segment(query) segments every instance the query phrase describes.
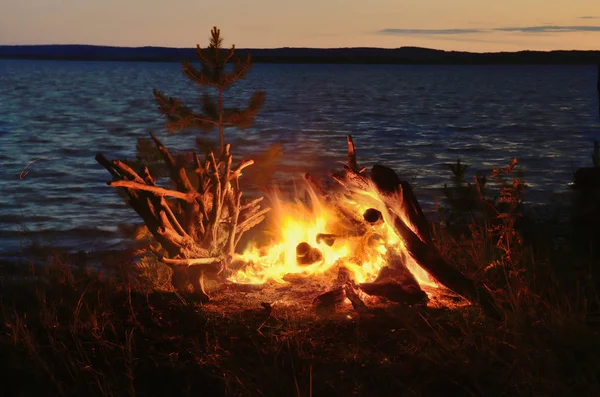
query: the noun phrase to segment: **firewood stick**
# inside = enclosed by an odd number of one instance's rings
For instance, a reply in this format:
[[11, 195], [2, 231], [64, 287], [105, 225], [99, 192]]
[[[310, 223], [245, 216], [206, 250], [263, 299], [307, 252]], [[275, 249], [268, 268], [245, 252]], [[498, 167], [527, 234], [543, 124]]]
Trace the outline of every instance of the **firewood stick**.
[[176, 246], [182, 247], [186, 245], [186, 239], [182, 236], [181, 236], [171, 229], [168, 229], [164, 227], [158, 227], [157, 229], [157, 233], [174, 244], [178, 245]]
[[246, 224], [250, 223], [257, 218], [262, 216], [267, 213], [272, 209], [269, 208], [263, 208], [262, 210], [251, 216], [245, 219], [244, 220], [244, 221], [239, 224], [238, 227], [240, 229], [246, 226]]
[[187, 236], [187, 233], [186, 233], [173, 212], [168, 203], [164, 197], [161, 197], [161, 201], [160, 202], [164, 210], [168, 217], [170, 222], [173, 226], [176, 232], [183, 236]]
[[261, 209], [260, 203], [262, 202], [263, 198], [264, 197], [261, 197], [245, 204], [240, 206], [240, 213], [249, 216]]
[[243, 214], [245, 219], [257, 213], [261, 208], [261, 206], [257, 204], [250, 208], [241, 208], [240, 210], [240, 214]]
[[231, 157], [230, 148], [231, 150], [231, 144], [226, 144], [221, 154], [220, 161], [222, 163], [226, 163], [228, 157]]
[[198, 258], [188, 259], [171, 259], [163, 257], [161, 259], [164, 263], [176, 266], [185, 266], [210, 265], [219, 263], [224, 259], [217, 257]]
[[221, 213], [221, 182], [215, 158], [211, 151], [210, 156], [211, 162], [215, 171], [213, 174], [214, 182], [213, 210], [210, 221], [210, 233], [211, 239], [210, 243], [215, 249], [214, 244], [218, 243], [217, 242], [217, 238], [218, 224]]
[[[183, 259], [172, 259], [165, 257], [153, 247], [149, 248], [157, 255], [158, 260], [172, 267], [185, 267], [189, 268], [191, 267], [202, 266], [202, 271], [207, 271], [213, 273], [219, 273], [223, 270], [221, 265], [222, 261], [222, 258], [214, 257], [201, 258]], [[208, 296], [203, 290], [203, 284], [204, 283], [200, 282], [200, 291], [195, 285], [195, 293], [203, 293], [207, 298]]]
[[254, 160], [247, 160], [245, 161], [244, 161], [237, 167], [231, 171], [229, 178], [229, 180], [240, 177], [242, 174], [242, 170], [248, 167], [249, 166], [254, 164]]
[[229, 192], [231, 188], [230, 179], [230, 173], [232, 161], [232, 157], [229, 153], [230, 144], [228, 144], [225, 149], [227, 154], [224, 162], [225, 164], [225, 169], [223, 175], [221, 179], [223, 181], [222, 186], [223, 190], [221, 200], [221, 209], [224, 204]]
[[361, 298], [355, 290], [353, 286], [347, 284], [343, 286], [345, 295], [350, 301], [355, 311], [359, 313], [359, 314], [363, 314], [368, 313], [369, 309]]
[[202, 197], [199, 196], [196, 198], [200, 207], [200, 213], [203, 217], [204, 219], [208, 220], [208, 215], [203, 199], [202, 201]]
[[198, 215], [198, 221], [197, 219], [199, 231], [199, 240], [201, 241], [203, 240], [206, 233], [206, 229], [204, 224], [206, 218], [205, 218], [202, 211], [200, 211]]
[[364, 168], [360, 169], [357, 163], [357, 158], [355, 148], [355, 146], [352, 138], [351, 135], [347, 135], [348, 153], [348, 161], [347, 166], [354, 172], [358, 174], [360, 174], [366, 169]]
[[187, 235], [187, 233], [182, 234], [175, 230], [174, 226], [172, 225], [170, 220], [167, 214], [164, 210], [165, 209], [161, 209], [160, 211], [159, 209], [159, 219], [161, 223], [161, 227], [165, 229], [166, 230], [173, 230], [173, 233], [177, 233], [178, 234], [182, 237], [185, 235], [183, 234]]
[[422, 241], [398, 216], [394, 215], [394, 228], [400, 237], [404, 240], [406, 248], [415, 261], [432, 276], [442, 284], [470, 301], [479, 303], [484, 311], [493, 318], [501, 320], [502, 316], [494, 301], [494, 299], [484, 286], [477, 286], [474, 281], [468, 278], [448, 263], [433, 247]]
[[[165, 251], [171, 256], [175, 256], [179, 254], [180, 250], [180, 246], [173, 242], [167, 239], [160, 235], [156, 229], [151, 231], [156, 240]], [[162, 254], [159, 255], [158, 253], [153, 251], [159, 259], [162, 257]], [[152, 251], [153, 246], [150, 246]]]
[[244, 169], [254, 164], [254, 160], [250, 159], [249, 160], [245, 160], [243, 161], [236, 167], [231, 171], [235, 172], [240, 172]]
[[123, 162], [119, 160], [113, 160], [113, 165], [124, 175], [126, 175], [133, 179], [136, 182], [141, 183], [145, 183], [145, 182], [136, 172]]
[[181, 192], [182, 191], [189, 192], [194, 190], [182, 166], [178, 165], [168, 150], [156, 136], [152, 132], [150, 134], [158, 149], [161, 153], [167, 165], [170, 170], [171, 175], [171, 179], [175, 182]]
[[194, 171], [197, 173], [199, 180], [199, 186], [201, 186], [203, 181], [204, 174], [203, 170], [204, 170], [199, 157], [196, 153], [193, 153], [194, 160], [196, 164], [197, 169]]
[[181, 188], [179, 189], [188, 192], [196, 192], [188, 177], [185, 169], [183, 165], [179, 165], [178, 167], [177, 176], [178, 174], [178, 179], [181, 183], [182, 189]]
[[240, 207], [240, 211], [246, 211], [246, 210], [251, 208], [263, 201], [264, 197], [259, 197], [259, 198], [252, 200], [252, 201], [245, 204]]
[[183, 200], [187, 202], [191, 202], [195, 200], [195, 196], [188, 193], [183, 193], [178, 191], [170, 190], [154, 186], [151, 186], [131, 181], [120, 180], [118, 181], [113, 181], [108, 183], [108, 185], [118, 187], [124, 187], [130, 189], [147, 191], [153, 193], [158, 196], [168, 196], [177, 198]]
[[236, 243], [235, 245], [236, 238], [236, 234], [240, 211], [240, 204], [242, 193], [238, 188], [235, 206], [234, 207], [234, 212], [233, 219], [231, 223], [231, 228], [228, 241], [228, 253], [232, 258], [235, 252]]
[[[126, 187], [124, 189], [129, 198], [128, 203], [142, 218], [146, 224], [150, 227], [156, 222], [156, 218], [143, 206], [143, 202], [136, 192]], [[121, 180], [124, 176], [121, 170], [117, 169], [114, 164], [110, 161], [101, 153], [97, 153], [95, 157], [96, 161], [102, 165], [113, 177], [113, 183]], [[107, 185], [111, 185], [110, 181]]]
[[157, 222], [159, 221], [159, 216], [158, 211], [157, 211], [155, 206], [154, 197], [150, 196], [147, 196], [142, 198], [141, 197], [140, 201], [144, 202], [147, 209]]
[[396, 209], [396, 212], [403, 211], [418, 232], [418, 236], [428, 243], [432, 242], [428, 222], [424, 215], [412, 188], [408, 182], [401, 180], [395, 172], [390, 168], [377, 164], [373, 166], [371, 173], [371, 179], [376, 186], [379, 192], [383, 202], [393, 209]]
[[121, 179], [122, 175], [115, 168], [111, 161], [106, 158], [102, 153], [97, 153], [95, 157], [95, 160], [100, 164], [116, 179]]
[[212, 188], [212, 182], [210, 178], [211, 177], [205, 177], [205, 178], [200, 188], [200, 194], [204, 196], [208, 194]]
[[171, 172], [174, 172], [175, 166], [175, 161], [168, 150], [156, 136], [152, 133], [150, 133], [151, 137], [152, 138], [160, 153], [161, 153]]
[[209, 175], [209, 172], [211, 164], [210, 157], [212, 154], [212, 152], [208, 152], [205, 157], [204, 168], [204, 173], [205, 175]]
[[154, 180], [150, 174], [149, 170], [147, 166], [144, 166], [143, 170], [142, 171], [142, 177], [146, 184], [150, 185], [151, 186], [156, 186], [156, 184]]
[[213, 177], [218, 181], [220, 181], [219, 170], [218, 166], [216, 162], [216, 158], [215, 158], [213, 153], [211, 151], [208, 155], [208, 160], [209, 160], [211, 165], [213, 168]]

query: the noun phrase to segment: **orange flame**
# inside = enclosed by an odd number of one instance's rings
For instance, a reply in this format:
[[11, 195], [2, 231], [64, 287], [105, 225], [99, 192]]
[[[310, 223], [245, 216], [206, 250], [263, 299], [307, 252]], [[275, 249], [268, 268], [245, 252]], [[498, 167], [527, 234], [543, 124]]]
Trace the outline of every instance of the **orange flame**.
[[[392, 227], [393, 222], [387, 209], [378, 196], [376, 188], [371, 185], [367, 191], [355, 191], [337, 198], [334, 204], [318, 196], [307, 183], [306, 190], [308, 198], [304, 202], [299, 199], [285, 201], [281, 192], [275, 192], [271, 198], [272, 208], [268, 226], [272, 241], [262, 248], [252, 244], [236, 260], [247, 264], [228, 278], [231, 282], [247, 284], [261, 284], [271, 280], [284, 283], [283, 277], [289, 274], [296, 274], [308, 276], [322, 274], [338, 266], [344, 266], [352, 272], [355, 280], [360, 283], [373, 281], [377, 276], [381, 268], [387, 264], [391, 254], [405, 256], [405, 265], [421, 285], [437, 287], [437, 283], [405, 253], [404, 245]], [[362, 220], [363, 212], [372, 207], [382, 213], [384, 221], [374, 225], [369, 225]], [[313, 249], [314, 257], [305, 264], [297, 259], [297, 248], [300, 243], [308, 243]], [[357, 218], [355, 223], [341, 212], [352, 214]]]

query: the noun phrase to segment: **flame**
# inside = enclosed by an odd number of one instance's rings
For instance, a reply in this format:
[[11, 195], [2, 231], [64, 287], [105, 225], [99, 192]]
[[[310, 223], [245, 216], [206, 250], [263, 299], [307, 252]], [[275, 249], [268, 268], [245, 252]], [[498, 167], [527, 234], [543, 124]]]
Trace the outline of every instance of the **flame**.
[[[343, 266], [352, 272], [355, 281], [359, 283], [374, 281], [382, 267], [388, 264], [390, 256], [395, 254], [404, 257], [407, 268], [421, 285], [437, 287], [437, 283], [407, 254], [403, 243], [391, 226], [393, 222], [388, 210], [379, 198], [375, 187], [371, 186], [365, 191], [353, 191], [349, 194], [337, 197], [334, 204], [317, 195], [310, 185], [306, 183], [305, 200], [298, 199], [286, 200], [281, 192], [275, 190], [270, 198], [272, 206], [268, 226], [271, 242], [264, 246], [251, 245], [234, 259], [246, 264], [229, 278], [231, 282], [246, 284], [263, 284], [269, 280], [284, 283], [284, 276], [293, 274], [309, 276], [323, 274], [332, 269]], [[307, 264], [300, 264], [297, 258], [297, 248], [300, 243], [308, 243], [313, 250], [314, 258]], [[384, 222], [374, 225], [369, 225], [362, 221], [363, 212], [372, 207], [382, 213]], [[353, 214], [359, 222], [353, 222], [340, 213]]]

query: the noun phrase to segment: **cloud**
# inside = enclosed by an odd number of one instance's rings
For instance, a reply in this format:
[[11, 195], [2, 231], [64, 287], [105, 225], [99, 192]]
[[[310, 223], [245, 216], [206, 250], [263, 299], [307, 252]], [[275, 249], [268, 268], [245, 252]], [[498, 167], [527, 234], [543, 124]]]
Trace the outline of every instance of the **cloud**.
[[376, 32], [379, 34], [406, 35], [457, 35], [481, 33], [500, 32], [536, 33], [555, 33], [578, 32], [600, 32], [600, 26], [570, 26], [548, 25], [544, 25], [540, 26], [510, 27], [504, 27], [484, 29], [413, 29], [391, 28], [383, 29]]
[[600, 26], [566, 26], [548, 25], [543, 26], [515, 27], [510, 27], [496, 28], [492, 30], [497, 31], [512, 32], [533, 33], [553, 33], [576, 32], [600, 32]]
[[384, 29], [377, 32], [383, 34], [387, 34], [410, 35], [417, 34], [434, 35], [463, 34], [480, 33], [485, 31], [481, 29]]

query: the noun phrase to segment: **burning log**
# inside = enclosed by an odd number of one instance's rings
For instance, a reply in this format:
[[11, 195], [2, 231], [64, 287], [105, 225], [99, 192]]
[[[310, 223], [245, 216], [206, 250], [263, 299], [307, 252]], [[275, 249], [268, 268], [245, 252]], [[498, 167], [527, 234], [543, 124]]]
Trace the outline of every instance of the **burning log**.
[[146, 166], [138, 173], [121, 161], [110, 161], [99, 152], [95, 159], [114, 176], [109, 185], [125, 189], [130, 206], [140, 215], [148, 229], [160, 246], [151, 248], [158, 258], [173, 269], [172, 283], [176, 289], [187, 290], [189, 286], [204, 300], [208, 300], [202, 281], [205, 273], [219, 274], [229, 265], [242, 235], [261, 222], [269, 208], [259, 208], [262, 198], [246, 203], [242, 203], [242, 192], [239, 185], [239, 178], [245, 168], [253, 164], [252, 160], [244, 161], [233, 168], [230, 145], [226, 145], [224, 150], [218, 159], [211, 151], [203, 161], [194, 153], [193, 174], [189, 174], [183, 156], [175, 158], [155, 135], [150, 135], [167, 166], [171, 180], [177, 190], [158, 187]]
[[344, 288], [345, 287], [341, 286], [334, 289], [324, 293], [318, 296], [313, 300], [313, 304], [317, 312], [323, 314], [334, 310], [336, 306], [341, 305], [346, 297]]
[[393, 251], [388, 251], [386, 261], [387, 259], [387, 265], [381, 268], [374, 283], [395, 282], [407, 287], [420, 289], [420, 286], [417, 280], [407, 267], [405, 260], [400, 253]]
[[427, 294], [418, 287], [409, 287], [407, 288], [402, 285], [395, 282], [375, 282], [371, 283], [363, 283], [358, 286], [364, 292], [369, 295], [382, 297], [393, 302], [402, 303], [410, 305], [426, 302], [427, 300]]
[[364, 212], [363, 217], [368, 223], [375, 226], [380, 224], [383, 223], [383, 216], [381, 212], [373, 208], [369, 208]]
[[336, 239], [341, 236], [333, 234], [318, 233], [316, 237], [316, 242], [319, 243], [323, 242], [327, 245], [331, 247], [335, 242]]
[[[390, 220], [396, 233], [403, 241], [409, 254], [417, 263], [421, 267], [441, 284], [472, 302], [478, 302], [485, 312], [492, 317], [499, 319], [501, 315], [490, 293], [484, 285], [478, 285], [452, 266], [441, 256], [433, 245], [428, 223], [409, 183], [401, 180], [393, 170], [381, 165], [374, 165], [371, 171], [370, 179], [377, 189], [379, 198], [390, 216]], [[342, 177], [333, 177], [341, 184], [350, 190], [366, 191], [370, 185], [370, 181], [363, 174], [364, 169], [359, 168], [356, 159], [356, 152], [352, 139], [348, 136], [348, 162], [345, 166], [346, 174]], [[374, 283], [361, 287], [377, 294], [383, 293], [404, 300], [406, 291], [402, 291], [392, 284], [383, 287], [381, 283]]]
[[415, 227], [418, 234], [424, 241], [430, 244], [432, 241], [429, 229], [429, 225], [426, 219], [409, 183], [401, 180], [395, 172], [390, 168], [375, 163], [371, 171], [371, 179], [377, 187], [382, 197], [385, 204], [392, 204], [392, 207], [400, 207], [396, 209], [402, 209], [407, 216], [410, 223]]
[[344, 291], [346, 296], [350, 301], [355, 311], [361, 314], [368, 312], [368, 308], [356, 291], [353, 285], [347, 283], [344, 287]]
[[339, 268], [338, 273], [337, 281], [338, 285], [350, 284], [354, 284], [355, 280], [353, 274], [347, 267], [343, 266]]
[[470, 279], [449, 264], [437, 251], [434, 247], [425, 243], [398, 217], [394, 216], [394, 226], [399, 235], [403, 238], [410, 254], [420, 266], [443, 285], [470, 301], [479, 303], [485, 312], [492, 317], [498, 319], [502, 317], [491, 295], [488, 291], [485, 285], [477, 286], [474, 281]]
[[320, 261], [323, 257], [321, 252], [317, 249], [311, 246], [307, 242], [302, 242], [297, 245], [296, 250], [296, 260], [299, 265], [311, 265]]

